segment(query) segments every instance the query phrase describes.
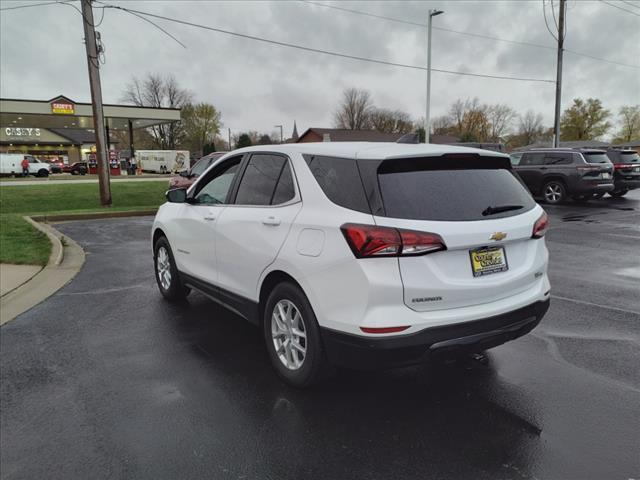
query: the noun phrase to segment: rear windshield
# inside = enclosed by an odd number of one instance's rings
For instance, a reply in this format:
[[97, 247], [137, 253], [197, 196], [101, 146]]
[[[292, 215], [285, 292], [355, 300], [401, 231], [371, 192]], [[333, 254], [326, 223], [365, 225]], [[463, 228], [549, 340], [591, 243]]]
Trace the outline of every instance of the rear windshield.
[[431, 169], [377, 173], [382, 199], [387, 217], [421, 220], [448, 221], [459, 221], [482, 220], [508, 217], [521, 214], [533, 208], [535, 203], [528, 191], [516, 178], [511, 171], [503, 168], [493, 169]]
[[611, 163], [609, 159], [605, 153], [595, 153], [583, 152], [582, 154], [588, 163]]
[[620, 154], [620, 158], [621, 162], [619, 163], [639, 163], [640, 161], [640, 156], [635, 152], [619, 152]]

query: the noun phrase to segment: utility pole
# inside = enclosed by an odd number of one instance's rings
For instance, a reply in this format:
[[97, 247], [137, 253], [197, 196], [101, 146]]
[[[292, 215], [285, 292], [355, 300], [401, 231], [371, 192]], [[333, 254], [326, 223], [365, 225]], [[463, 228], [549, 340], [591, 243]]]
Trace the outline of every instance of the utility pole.
[[282, 145], [283, 141], [283, 125], [275, 125], [274, 128], [279, 128], [280, 130], [280, 134], [281, 140], [280, 142]]
[[565, 22], [566, 0], [560, 0], [558, 33], [557, 66], [556, 92], [555, 103], [554, 132], [554, 147], [559, 147], [560, 141], [560, 127], [561, 105], [562, 73], [563, 57], [565, 30]]
[[95, 24], [92, 9], [92, 0], [81, 0], [82, 14], [90, 85], [93, 111], [93, 120], [96, 142], [97, 169], [98, 175], [101, 206], [111, 206], [112, 202], [110, 187], [109, 168], [109, 161], [107, 149], [107, 140], [106, 136], [102, 102], [102, 98], [96, 35], [94, 27]]
[[228, 128], [228, 139], [229, 151], [233, 150], [232, 149], [231, 136], [231, 130], [232, 129]]
[[432, 18], [445, 12], [433, 9], [429, 11], [427, 31], [427, 81], [426, 104], [426, 108], [425, 123], [424, 127], [425, 131], [425, 143], [430, 143], [430, 104], [431, 82], [431, 55], [432, 33]]

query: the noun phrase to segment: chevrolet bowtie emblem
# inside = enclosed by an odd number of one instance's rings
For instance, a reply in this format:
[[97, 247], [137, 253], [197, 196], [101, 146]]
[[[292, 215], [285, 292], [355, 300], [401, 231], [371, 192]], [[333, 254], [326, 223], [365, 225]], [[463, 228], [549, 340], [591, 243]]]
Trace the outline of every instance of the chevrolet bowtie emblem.
[[499, 241], [500, 241], [507, 237], [507, 234], [503, 232], [495, 232], [490, 236], [490, 240]]

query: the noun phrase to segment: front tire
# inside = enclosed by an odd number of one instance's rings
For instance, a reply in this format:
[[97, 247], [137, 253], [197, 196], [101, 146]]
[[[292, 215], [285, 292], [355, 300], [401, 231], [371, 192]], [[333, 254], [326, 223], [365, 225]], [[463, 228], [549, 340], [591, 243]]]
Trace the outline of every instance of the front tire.
[[559, 181], [555, 180], [551, 180], [544, 185], [542, 189], [542, 194], [546, 202], [553, 205], [558, 204], [562, 202], [566, 199], [566, 189], [563, 183]]
[[48, 177], [50, 172], [45, 169], [42, 169], [38, 171], [37, 176], [40, 177]]
[[288, 282], [284, 282], [277, 285], [270, 294], [264, 306], [263, 321], [263, 332], [269, 357], [274, 368], [280, 377], [287, 383], [298, 388], [305, 388], [317, 383], [325, 366], [325, 361], [320, 332], [316, 317], [310, 304], [303, 291], [295, 284]]
[[172, 302], [184, 301], [190, 292], [189, 288], [184, 286], [180, 278], [168, 240], [164, 237], [160, 237], [156, 242], [154, 246], [154, 263], [155, 275], [159, 290], [166, 299]]

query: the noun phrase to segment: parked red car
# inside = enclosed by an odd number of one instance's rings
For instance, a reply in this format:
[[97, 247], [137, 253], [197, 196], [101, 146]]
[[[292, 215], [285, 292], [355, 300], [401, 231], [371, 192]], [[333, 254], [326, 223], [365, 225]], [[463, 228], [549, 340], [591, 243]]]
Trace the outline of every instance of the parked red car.
[[62, 170], [65, 173], [70, 173], [73, 175], [84, 175], [88, 173], [88, 167], [86, 162], [75, 162], [69, 165], [65, 165]]
[[189, 188], [203, 172], [218, 159], [228, 152], [214, 152], [202, 157], [189, 169], [179, 173], [179, 174], [171, 177], [169, 181], [169, 189], [182, 188]]

